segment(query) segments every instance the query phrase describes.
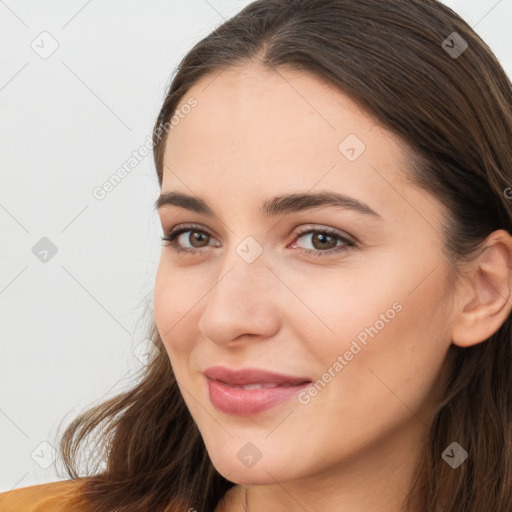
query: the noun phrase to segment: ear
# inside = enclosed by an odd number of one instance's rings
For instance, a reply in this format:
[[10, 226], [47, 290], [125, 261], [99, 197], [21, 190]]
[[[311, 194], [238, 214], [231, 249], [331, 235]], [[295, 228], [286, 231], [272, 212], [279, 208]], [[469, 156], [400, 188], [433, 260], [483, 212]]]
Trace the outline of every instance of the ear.
[[471, 346], [486, 340], [498, 330], [508, 317], [512, 308], [511, 300], [512, 278], [511, 266], [512, 258], [512, 238], [506, 230], [500, 229], [492, 233], [488, 236], [484, 245], [484, 249], [475, 260], [468, 264], [469, 270], [464, 277], [464, 282], [459, 284], [457, 292], [456, 308], [452, 326], [452, 343], [461, 347]]

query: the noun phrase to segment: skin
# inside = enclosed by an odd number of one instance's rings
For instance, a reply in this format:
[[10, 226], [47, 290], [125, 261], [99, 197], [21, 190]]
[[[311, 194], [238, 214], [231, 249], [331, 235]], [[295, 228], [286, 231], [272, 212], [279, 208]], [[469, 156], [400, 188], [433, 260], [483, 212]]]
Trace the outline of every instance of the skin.
[[[199, 104], [172, 129], [166, 143], [162, 191], [177, 191], [202, 197], [216, 214], [210, 217], [174, 206], [160, 207], [159, 215], [164, 233], [184, 223], [195, 223], [212, 236], [194, 244], [194, 228], [178, 237], [181, 246], [200, 248], [201, 254], [183, 255], [163, 246], [154, 289], [155, 320], [186, 403], [200, 431], [213, 464], [224, 477], [237, 484], [215, 510], [243, 510], [247, 491], [248, 511], [399, 511], [410, 487], [431, 412], [442, 396], [451, 363], [451, 344], [467, 346], [483, 341], [498, 329], [509, 313], [511, 240], [506, 231], [495, 232], [483, 257], [480, 275], [473, 264], [458, 282], [442, 251], [441, 222], [446, 212], [438, 200], [407, 181], [402, 173], [407, 169], [405, 144], [339, 90], [312, 75], [288, 69], [270, 70], [253, 63], [203, 77], [187, 94], [180, 105], [193, 95]], [[366, 327], [373, 326], [397, 301], [402, 309], [351, 359], [307, 405], [293, 399], [259, 414], [246, 417], [223, 414], [212, 405], [202, 371], [210, 366], [253, 367], [318, 380]], [[381, 218], [330, 206], [266, 219], [259, 206], [273, 195], [330, 190], [351, 196], [369, 205]], [[356, 241], [356, 247], [321, 258], [300, 254], [299, 248], [326, 251], [311, 235], [293, 236], [299, 228], [330, 228]], [[351, 163], [337, 147], [348, 134], [356, 134], [367, 149]], [[264, 252], [249, 265], [235, 249], [248, 236], [254, 237]], [[257, 447], [262, 458], [250, 468], [243, 465], [236, 454], [248, 441]], [[420, 510], [420, 502], [413, 502], [413, 511]]]

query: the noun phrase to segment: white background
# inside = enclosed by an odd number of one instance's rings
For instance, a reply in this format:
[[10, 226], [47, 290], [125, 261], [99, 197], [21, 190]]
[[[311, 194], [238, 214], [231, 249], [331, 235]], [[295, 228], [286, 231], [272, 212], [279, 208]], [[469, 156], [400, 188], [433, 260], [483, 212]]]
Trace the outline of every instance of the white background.
[[[0, 218], [1, 260], [0, 287], [1, 334], [0, 343], [0, 491], [62, 479], [53, 466], [45, 467], [50, 462], [59, 422], [64, 426], [84, 407], [129, 386], [134, 373], [141, 365], [132, 351], [144, 340], [145, 325], [140, 324], [145, 299], [152, 301], [152, 291], [160, 250], [160, 226], [153, 205], [159, 190], [151, 155], [147, 156], [101, 201], [91, 193], [117, 171], [150, 134], [173, 69], [193, 44], [250, 2], [245, 0], [116, 1], [80, 0], [49, 0], [45, 2], [22, 0], [0, 0], [0, 137], [1, 157]], [[510, 77], [512, 72], [512, 0], [453, 0], [445, 2], [469, 22], [494, 51]], [[33, 246], [43, 237], [49, 238], [59, 251], [44, 264], [32, 253]], [[51, 48], [50, 36], [39, 36], [46, 30], [58, 44], [57, 50], [44, 60], [30, 46]]]

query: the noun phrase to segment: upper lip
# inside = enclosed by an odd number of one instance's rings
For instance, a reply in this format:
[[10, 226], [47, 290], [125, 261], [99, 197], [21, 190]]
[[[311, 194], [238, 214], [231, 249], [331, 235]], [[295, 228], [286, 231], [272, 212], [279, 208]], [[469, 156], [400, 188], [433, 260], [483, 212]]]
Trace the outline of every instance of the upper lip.
[[300, 384], [312, 381], [308, 377], [292, 376], [270, 372], [253, 368], [244, 368], [235, 370], [222, 366], [208, 367], [203, 374], [208, 378], [226, 383], [232, 385], [244, 385], [264, 383], [287, 384]]

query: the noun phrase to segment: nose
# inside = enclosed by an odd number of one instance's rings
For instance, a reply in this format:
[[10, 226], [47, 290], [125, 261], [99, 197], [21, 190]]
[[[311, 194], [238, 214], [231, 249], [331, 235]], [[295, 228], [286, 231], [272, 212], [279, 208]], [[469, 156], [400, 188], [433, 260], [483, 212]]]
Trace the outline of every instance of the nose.
[[218, 345], [225, 348], [237, 346], [248, 341], [248, 337], [252, 340], [271, 337], [278, 331], [280, 326], [278, 297], [277, 288], [280, 282], [262, 256], [252, 263], [248, 263], [235, 252], [224, 264], [218, 273], [216, 282], [203, 300], [205, 301], [204, 311], [200, 318], [198, 326], [200, 333]]

